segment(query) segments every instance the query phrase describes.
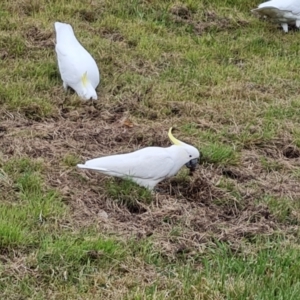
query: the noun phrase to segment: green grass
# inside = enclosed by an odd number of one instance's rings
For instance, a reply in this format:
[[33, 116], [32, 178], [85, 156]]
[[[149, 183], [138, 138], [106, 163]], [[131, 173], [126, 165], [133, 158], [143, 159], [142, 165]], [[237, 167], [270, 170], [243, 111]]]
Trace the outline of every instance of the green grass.
[[75, 155], [77, 154], [67, 154], [63, 159], [63, 163], [68, 167], [74, 167], [80, 162], [80, 158]]
[[152, 201], [152, 196], [151, 191], [142, 187], [138, 186], [138, 185], [128, 178], [129, 179], [120, 180], [113, 178], [107, 182], [106, 187], [107, 193], [110, 198], [127, 208], [130, 211], [134, 213], [144, 209], [143, 206], [145, 204], [150, 204]]
[[[278, 25], [256, 18], [250, 12], [260, 1], [246, 0], [118, 1], [53, 1], [5, 0], [0, 3], [0, 289], [1, 299], [259, 299], [298, 299], [300, 294], [299, 275], [299, 151], [300, 142], [299, 119], [299, 32], [293, 29], [286, 35]], [[120, 180], [76, 169], [76, 164], [97, 156], [131, 151], [148, 146], [168, 146], [167, 129], [172, 126], [176, 128], [174, 136], [197, 147], [201, 153], [201, 163], [192, 177], [184, 167], [174, 179], [163, 181], [159, 186], [161, 192], [151, 193], [128, 180]], [[57, 66], [54, 44], [54, 21], [70, 22], [80, 41], [96, 60], [101, 73], [101, 81], [97, 90], [99, 101], [81, 101], [73, 91], [64, 92]]]
[[[208, 278], [212, 278], [211, 285], [228, 299], [245, 299], [254, 295], [259, 299], [297, 299], [297, 294], [300, 286], [296, 283], [299, 277], [297, 271], [297, 267], [294, 263], [299, 257], [298, 247], [291, 244], [280, 246], [275, 242], [282, 242], [278, 240], [270, 242], [265, 241], [263, 245], [258, 245], [257, 253], [251, 253], [246, 256], [242, 253], [238, 255], [234, 254], [228, 247], [223, 245], [218, 248], [217, 251], [212, 253], [210, 258], [207, 258], [204, 262], [204, 268]], [[223, 273], [223, 277], [218, 275]]]
[[261, 198], [261, 202], [267, 204], [271, 212], [272, 212], [279, 222], [288, 223], [298, 225], [299, 221], [299, 216], [298, 214], [294, 214], [294, 212], [299, 210], [299, 203], [298, 199], [290, 199], [287, 197], [281, 197], [277, 198], [273, 196], [267, 195], [262, 199]]

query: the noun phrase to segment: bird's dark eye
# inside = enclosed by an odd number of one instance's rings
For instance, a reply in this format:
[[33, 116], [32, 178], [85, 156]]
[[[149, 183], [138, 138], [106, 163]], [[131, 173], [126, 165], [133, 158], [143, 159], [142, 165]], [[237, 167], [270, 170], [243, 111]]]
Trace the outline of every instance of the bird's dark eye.
[[190, 159], [192, 156], [193, 155], [189, 155]]

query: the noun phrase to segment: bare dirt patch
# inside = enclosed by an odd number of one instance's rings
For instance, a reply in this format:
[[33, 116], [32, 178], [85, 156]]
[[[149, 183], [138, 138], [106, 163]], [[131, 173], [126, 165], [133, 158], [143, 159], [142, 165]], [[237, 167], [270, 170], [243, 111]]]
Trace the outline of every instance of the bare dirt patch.
[[43, 31], [38, 28], [39, 27], [33, 26], [29, 26], [24, 32], [24, 36], [27, 41], [27, 46], [30, 48], [38, 48], [43, 49], [47, 47], [53, 47], [54, 45], [54, 33], [51, 31]]
[[[167, 255], [176, 255], [186, 251], [192, 253], [203, 244], [217, 239], [236, 245], [243, 239], [250, 239], [257, 234], [271, 234], [275, 230], [281, 230], [286, 226], [278, 222], [266, 205], [254, 202], [268, 193], [279, 197], [288, 194], [291, 198], [300, 196], [300, 191], [296, 180], [291, 180], [290, 175], [268, 172], [263, 169], [258, 158], [260, 154], [256, 149], [243, 151], [241, 166], [237, 167], [218, 167], [212, 164], [201, 165], [191, 177], [175, 177], [158, 184], [160, 192], [153, 196], [152, 204], [141, 204], [141, 209], [133, 210], [110, 198], [105, 187], [110, 178], [95, 173], [82, 171], [64, 163], [64, 158], [71, 154], [76, 156], [80, 161], [112, 153], [127, 152], [151, 145], [162, 146], [169, 146], [165, 125], [156, 122], [150, 126], [143, 124], [135, 124], [128, 113], [117, 109], [106, 110], [103, 106], [98, 107], [90, 104], [85, 104], [76, 110], [61, 109], [60, 117], [54, 120], [40, 121], [29, 120], [20, 115], [3, 112], [0, 133], [0, 145], [4, 162], [13, 157], [25, 156], [35, 159], [43, 159], [45, 167], [44, 176], [48, 184], [60, 191], [66, 204], [72, 208], [74, 221], [80, 226], [86, 226], [94, 222], [102, 230], [122, 235], [140, 237], [152, 235], [156, 243], [163, 248]], [[285, 156], [295, 156], [295, 149], [290, 146], [284, 149], [280, 146], [274, 153], [279, 153], [292, 165], [294, 163]], [[219, 183], [225, 178], [230, 180], [233, 190], [226, 188]], [[174, 233], [174, 228], [178, 228], [178, 233]]]
[[192, 11], [187, 7], [183, 5], [175, 5], [169, 9], [170, 18], [174, 23], [178, 24], [189, 25], [197, 35], [201, 35], [206, 32], [212, 30], [216, 32], [233, 29], [240, 26], [244, 26], [248, 23], [244, 20], [234, 20], [224, 16], [220, 16], [220, 15], [213, 11], [205, 11], [201, 20], [197, 19]]
[[298, 158], [300, 157], [300, 152], [299, 148], [296, 147], [292, 145], [287, 145], [289, 146], [284, 147], [282, 151], [283, 156], [289, 159], [293, 159]]

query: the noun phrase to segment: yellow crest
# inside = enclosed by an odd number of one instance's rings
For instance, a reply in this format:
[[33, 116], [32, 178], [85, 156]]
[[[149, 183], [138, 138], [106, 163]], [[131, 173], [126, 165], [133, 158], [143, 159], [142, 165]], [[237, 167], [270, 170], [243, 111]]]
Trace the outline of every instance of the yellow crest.
[[169, 129], [168, 136], [173, 144], [176, 145], [181, 145], [181, 146], [185, 144], [185, 143], [182, 142], [175, 138], [172, 134], [172, 127]]
[[82, 75], [81, 79], [83, 86], [86, 87], [88, 82], [87, 72], [86, 72]]

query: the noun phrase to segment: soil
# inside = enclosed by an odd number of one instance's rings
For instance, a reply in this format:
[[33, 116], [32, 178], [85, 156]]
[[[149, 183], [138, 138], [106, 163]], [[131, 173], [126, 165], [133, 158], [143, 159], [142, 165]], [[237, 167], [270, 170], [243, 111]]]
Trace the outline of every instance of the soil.
[[[286, 141], [275, 141], [272, 147], [246, 149], [242, 151], [241, 164], [237, 166], [222, 167], [202, 161], [192, 176], [185, 177], [177, 176], [161, 182], [150, 204], [140, 204], [143, 209], [131, 211], [126, 205], [111, 199], [106, 190], [106, 182], [112, 179], [97, 173], [80, 170], [73, 166], [69, 166], [64, 163], [64, 158], [69, 155], [75, 155], [80, 162], [104, 155], [129, 152], [144, 147], [154, 145], [164, 147], [169, 146], [165, 125], [158, 123], [138, 125], [131, 120], [129, 115], [121, 110], [108, 110], [99, 104], [95, 105], [91, 102], [86, 102], [76, 109], [72, 110], [61, 107], [60, 117], [46, 120], [31, 120], [23, 115], [2, 111], [2, 119], [0, 129], [0, 145], [4, 162], [13, 157], [25, 157], [42, 160], [45, 165], [43, 173], [46, 183], [60, 192], [64, 202], [71, 208], [73, 221], [79, 226], [97, 225], [99, 230], [130, 237], [134, 236], [138, 239], [145, 236], [153, 236], [155, 241], [167, 254], [172, 256], [184, 252], [193, 253], [204, 244], [219, 240], [228, 242], [235, 250], [243, 239], [250, 240], [257, 234], [271, 234], [275, 231], [285, 230], [287, 224], [279, 221], [266, 205], [257, 201], [268, 194], [278, 197], [289, 196], [293, 199], [300, 196], [300, 190], [298, 182], [287, 174], [267, 171], [261, 164], [259, 156], [262, 151], [271, 158], [283, 163], [286, 169], [290, 169], [298, 164], [299, 149], [294, 146], [287, 146]], [[232, 191], [219, 183], [224, 180], [232, 186]], [[180, 234], [171, 234], [177, 227]]]

